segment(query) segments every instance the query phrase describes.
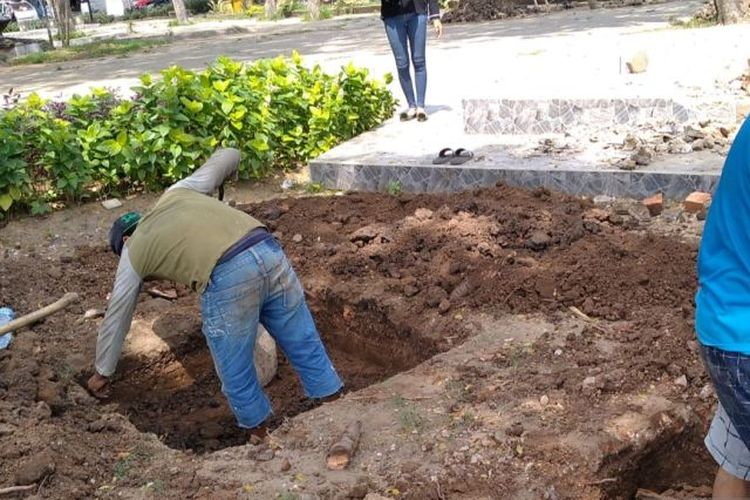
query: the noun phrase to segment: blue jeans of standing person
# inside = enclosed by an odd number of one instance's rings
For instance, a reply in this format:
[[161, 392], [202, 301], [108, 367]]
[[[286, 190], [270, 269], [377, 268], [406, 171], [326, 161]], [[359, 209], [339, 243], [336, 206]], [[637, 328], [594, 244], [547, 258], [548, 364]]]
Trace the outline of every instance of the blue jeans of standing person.
[[334, 394], [344, 386], [328, 356], [305, 301], [302, 286], [279, 244], [273, 237], [269, 237], [214, 268], [207, 287], [201, 298], [203, 329], [225, 395], [240, 427], [253, 428], [262, 424], [272, 413], [271, 406], [258, 380], [254, 364], [254, 353], [258, 324], [262, 324], [274, 339], [300, 378], [306, 395], [312, 398], [323, 398]]
[[[385, 29], [396, 63], [400, 84], [405, 95], [409, 109], [419, 107], [424, 109], [427, 78], [426, 73], [426, 56], [427, 16], [423, 14], [405, 14], [384, 19]], [[410, 71], [410, 56], [414, 69], [414, 76], [416, 83], [416, 99]]]

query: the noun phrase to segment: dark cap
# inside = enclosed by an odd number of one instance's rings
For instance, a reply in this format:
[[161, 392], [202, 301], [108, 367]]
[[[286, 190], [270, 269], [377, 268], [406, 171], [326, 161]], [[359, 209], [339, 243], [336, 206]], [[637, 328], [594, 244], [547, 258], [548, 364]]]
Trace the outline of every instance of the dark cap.
[[117, 219], [113, 224], [109, 234], [109, 240], [112, 251], [117, 255], [121, 255], [122, 250], [124, 243], [124, 237], [129, 236], [133, 233], [136, 228], [138, 223], [142, 217], [140, 213], [136, 212], [128, 212]]

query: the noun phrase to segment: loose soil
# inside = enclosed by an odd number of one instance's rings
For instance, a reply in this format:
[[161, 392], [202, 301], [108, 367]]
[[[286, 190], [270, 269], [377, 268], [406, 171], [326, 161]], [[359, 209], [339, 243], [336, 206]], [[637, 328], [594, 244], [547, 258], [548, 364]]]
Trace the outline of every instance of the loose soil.
[[[700, 393], [707, 381], [698, 357], [693, 331], [696, 244], [678, 237], [646, 231], [648, 223], [595, 209], [590, 201], [539, 190], [532, 192], [502, 186], [451, 195], [348, 194], [341, 196], [273, 200], [239, 207], [264, 221], [282, 243], [303, 283], [320, 332], [347, 387], [348, 396], [319, 408], [304, 398], [292, 370], [280, 355], [279, 375], [266, 387], [274, 406], [275, 446], [241, 446], [248, 438], [234, 426], [201, 334], [197, 297], [186, 289], [162, 281], [146, 285], [178, 292], [172, 302], [142, 293], [134, 324], [166, 346], [149, 350], [127, 345], [108, 402], [94, 402], [79, 385], [90, 372], [99, 320], [82, 320], [86, 309], [105, 307], [117, 262], [103, 244], [87, 244], [62, 255], [5, 242], [0, 267], [0, 301], [25, 314], [71, 290], [80, 293], [83, 301], [19, 333], [11, 348], [0, 353], [0, 486], [29, 482], [42, 484], [37, 493], [46, 498], [161, 495], [172, 498], [272, 498], [281, 487], [315, 498], [362, 498], [369, 490], [405, 498], [630, 498], [642, 487], [679, 498], [704, 495], [714, 466], [699, 443], [714, 400]], [[358, 470], [368, 475], [331, 475], [321, 468], [324, 445], [353, 417], [366, 421]], [[530, 322], [544, 322], [543, 332], [521, 339]], [[285, 456], [301, 469], [290, 471], [284, 464], [270, 466]], [[507, 317], [521, 318], [520, 322], [497, 327]], [[646, 430], [634, 434], [623, 431], [640, 424]], [[571, 315], [571, 306], [591, 319]], [[434, 385], [436, 393], [414, 395]], [[378, 397], [387, 387], [395, 397]], [[317, 478], [309, 486], [300, 476]]]

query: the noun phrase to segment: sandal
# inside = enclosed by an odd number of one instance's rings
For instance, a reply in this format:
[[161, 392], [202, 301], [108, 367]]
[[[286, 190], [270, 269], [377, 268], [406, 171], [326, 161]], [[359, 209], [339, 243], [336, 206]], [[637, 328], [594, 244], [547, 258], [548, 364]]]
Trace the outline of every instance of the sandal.
[[450, 161], [450, 165], [460, 165], [465, 163], [469, 161], [474, 155], [472, 151], [462, 148], [458, 148], [455, 152], [453, 157]]
[[410, 108], [400, 113], [399, 117], [401, 122], [405, 121], [408, 121], [414, 119], [417, 115], [416, 109], [414, 108]]
[[416, 117], [419, 122], [422, 122], [427, 121], [428, 117], [426, 113], [423, 109], [419, 108], [418, 108], [416, 112]]
[[454, 151], [450, 148], [444, 148], [439, 152], [438, 156], [433, 159], [432, 164], [439, 165], [449, 163], [455, 156]]

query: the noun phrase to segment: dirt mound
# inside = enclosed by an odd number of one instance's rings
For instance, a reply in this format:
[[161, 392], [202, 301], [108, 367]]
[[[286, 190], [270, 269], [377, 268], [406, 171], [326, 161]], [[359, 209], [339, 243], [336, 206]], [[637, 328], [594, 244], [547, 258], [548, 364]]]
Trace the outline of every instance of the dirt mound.
[[[590, 404], [618, 394], [641, 393], [657, 380], [685, 377], [691, 388], [682, 397], [696, 408], [706, 406], [697, 395], [705, 381], [692, 332], [696, 248], [677, 239], [629, 231], [592, 215], [592, 202], [540, 190], [532, 192], [501, 186], [457, 194], [421, 195], [350, 194], [345, 196], [279, 200], [242, 207], [264, 221], [280, 240], [304, 284], [318, 327], [349, 391], [355, 391], [408, 369], [482, 331], [479, 315], [495, 317], [510, 313], [543, 313], [553, 324], [571, 316], [571, 306], [589, 317], [585, 331], [565, 338], [562, 353], [548, 347], [561, 339], [544, 336], [526, 350], [505, 349], [483, 353], [482, 362], [465, 372], [464, 403], [487, 403], [486, 384], [496, 375], [506, 397], [524, 398], [541, 391], [566, 392], [568, 400], [558, 426], [584, 429], [591, 423], [578, 421]], [[173, 301], [141, 294], [134, 328], [148, 337], [147, 349], [126, 351], [114, 383], [114, 395], [105, 406], [93, 401], [79, 385], [91, 369], [98, 321], [82, 320], [85, 310], [105, 306], [117, 261], [103, 246], [78, 248], [76, 255], [52, 260], [8, 254], [0, 261], [0, 304], [12, 304], [19, 313], [31, 311], [71, 290], [80, 293], [83, 301], [19, 334], [11, 349], [0, 353], [0, 484], [11, 484], [25, 462], [41, 463], [39, 480], [54, 497], [87, 497], [116, 475], [118, 487], [139, 485], [129, 470], [167, 482], [174, 497], [190, 490], [195, 464], [178, 451], [165, 452], [158, 440], [177, 450], [209, 451], [245, 442], [245, 436], [233, 424], [201, 333], [197, 297], [185, 288], [166, 283], [148, 284], [177, 292]], [[279, 377], [267, 388], [276, 412], [274, 425], [313, 406], [303, 395], [289, 365], [281, 358]], [[492, 491], [502, 476], [464, 490], [469, 492]], [[525, 371], [508, 378], [508, 367], [525, 367]]]

